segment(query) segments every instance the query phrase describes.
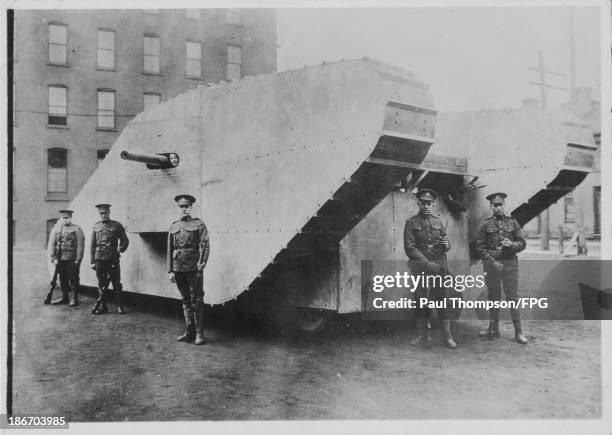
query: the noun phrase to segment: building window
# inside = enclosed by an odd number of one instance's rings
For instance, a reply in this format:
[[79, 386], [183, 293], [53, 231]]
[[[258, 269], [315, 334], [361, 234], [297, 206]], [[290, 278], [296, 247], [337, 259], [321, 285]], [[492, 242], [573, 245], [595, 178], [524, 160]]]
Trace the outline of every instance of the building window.
[[99, 29], [97, 32], [97, 65], [99, 68], [110, 69], [115, 69], [115, 31], [111, 30], [105, 30]]
[[226, 12], [226, 23], [228, 24], [239, 25], [241, 22], [241, 14], [240, 9], [227, 9]]
[[564, 199], [564, 222], [567, 223], [574, 223], [575, 221], [575, 213], [574, 198], [570, 196], [566, 196]]
[[67, 87], [60, 85], [50, 85], [48, 89], [49, 94], [48, 99], [48, 124], [53, 125], [67, 125]]
[[201, 11], [198, 9], [187, 9], [186, 12], [186, 18], [196, 20], [200, 20], [201, 18]]
[[160, 69], [160, 37], [150, 35], [150, 36], [144, 35], [144, 71], [151, 73], [159, 73]]
[[49, 57], [49, 62], [59, 64], [67, 64], [67, 26], [59, 23], [52, 24], [49, 24], [49, 43], [48, 47]]
[[112, 129], [115, 128], [115, 90], [98, 90], [98, 97], [97, 124], [98, 128], [108, 128]]
[[186, 41], [186, 75], [193, 77], [201, 77], [202, 63], [202, 46], [201, 42]]
[[47, 150], [47, 193], [48, 199], [66, 199], [67, 195], [67, 150], [62, 148], [53, 148]]
[[102, 150], [97, 150], [97, 167], [99, 167], [102, 162], [105, 158], [109, 151], [108, 149], [100, 149]]
[[144, 110], [146, 110], [152, 106], [160, 103], [161, 99], [161, 95], [159, 93], [147, 92], [143, 94], [143, 100]]
[[58, 220], [58, 218], [54, 218], [46, 221], [46, 241], [45, 246], [48, 246], [50, 236], [52, 231]]
[[241, 75], [242, 51], [240, 46], [228, 45], [227, 48], [227, 77], [229, 80], [240, 79]]

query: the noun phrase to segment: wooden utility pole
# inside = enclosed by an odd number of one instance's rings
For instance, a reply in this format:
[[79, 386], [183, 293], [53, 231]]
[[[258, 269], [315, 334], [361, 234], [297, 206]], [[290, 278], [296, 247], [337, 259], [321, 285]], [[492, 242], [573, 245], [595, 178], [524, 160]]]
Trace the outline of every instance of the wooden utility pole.
[[[545, 110], [547, 106], [547, 89], [554, 89], [567, 91], [569, 89], [551, 85], [546, 82], [546, 74], [565, 77], [566, 74], [550, 71], [546, 71], [544, 67], [543, 52], [540, 50], [538, 54], [538, 68], [529, 67], [528, 70], [539, 71], [539, 82], [530, 82], [528, 83], [540, 87], [540, 104], [541, 110]], [[549, 209], [547, 208], [543, 214], [539, 216], [539, 220], [541, 249], [547, 251], [550, 249], [549, 243], [550, 235], [550, 218]]]

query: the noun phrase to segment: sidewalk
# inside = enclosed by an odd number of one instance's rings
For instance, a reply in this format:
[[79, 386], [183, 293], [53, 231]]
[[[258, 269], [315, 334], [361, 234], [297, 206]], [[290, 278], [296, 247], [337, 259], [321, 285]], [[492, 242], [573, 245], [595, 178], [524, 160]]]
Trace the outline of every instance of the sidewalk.
[[554, 258], [580, 259], [584, 259], [592, 257], [599, 258], [601, 257], [601, 240], [587, 240], [588, 255], [576, 255], [576, 246], [571, 246], [569, 240], [566, 240], [564, 246], [565, 248], [563, 256], [558, 253], [558, 239], [551, 239], [549, 243], [550, 249], [548, 252], [541, 249], [539, 238], [529, 238], [531, 239], [526, 239], [527, 245], [524, 252], [541, 254], [544, 255], [549, 255]]

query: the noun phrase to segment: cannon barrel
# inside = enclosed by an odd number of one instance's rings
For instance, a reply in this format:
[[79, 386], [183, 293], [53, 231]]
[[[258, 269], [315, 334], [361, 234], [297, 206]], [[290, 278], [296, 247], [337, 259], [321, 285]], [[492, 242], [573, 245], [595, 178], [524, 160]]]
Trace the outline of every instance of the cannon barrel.
[[140, 162], [160, 167], [171, 167], [173, 166], [168, 156], [155, 154], [131, 153], [127, 151], [122, 151], [120, 155], [122, 159]]

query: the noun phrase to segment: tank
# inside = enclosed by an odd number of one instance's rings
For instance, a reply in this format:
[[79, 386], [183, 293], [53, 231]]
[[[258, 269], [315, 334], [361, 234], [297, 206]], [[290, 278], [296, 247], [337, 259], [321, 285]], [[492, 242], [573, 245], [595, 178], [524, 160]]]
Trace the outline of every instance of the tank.
[[[495, 188], [509, 193], [513, 211], [524, 223], [581, 181], [592, 166], [593, 143], [587, 128], [576, 121], [545, 113], [476, 113], [438, 116], [429, 88], [411, 72], [365, 58], [202, 86], [148, 109], [129, 122], [103, 162], [70, 205], [76, 212], [74, 221], [88, 233], [98, 219], [94, 203], [112, 203], [112, 217], [125, 225], [131, 245], [122, 258], [123, 285], [126, 291], [178, 298], [178, 290], [166, 280], [165, 243], [169, 226], [178, 217], [173, 197], [183, 192], [197, 197], [192, 214], [202, 218], [210, 231], [211, 253], [204, 275], [205, 303], [215, 305], [256, 294], [268, 295], [283, 305], [340, 313], [364, 311], [360, 276], [364, 259], [404, 261], [402, 230], [405, 220], [418, 210], [413, 192], [419, 187], [430, 187], [441, 193], [437, 208], [447, 226], [452, 247], [449, 253], [454, 274], [468, 271], [471, 260], [469, 250], [470, 230], [489, 210], [483, 195]], [[96, 286], [95, 274], [87, 267], [81, 269], [81, 284]], [[519, 157], [523, 154], [540, 169], [521, 166]], [[529, 177], [530, 183], [512, 183], [522, 177]], [[531, 155], [535, 145], [541, 147], [540, 155]], [[306, 326], [320, 323], [317, 316]]]

